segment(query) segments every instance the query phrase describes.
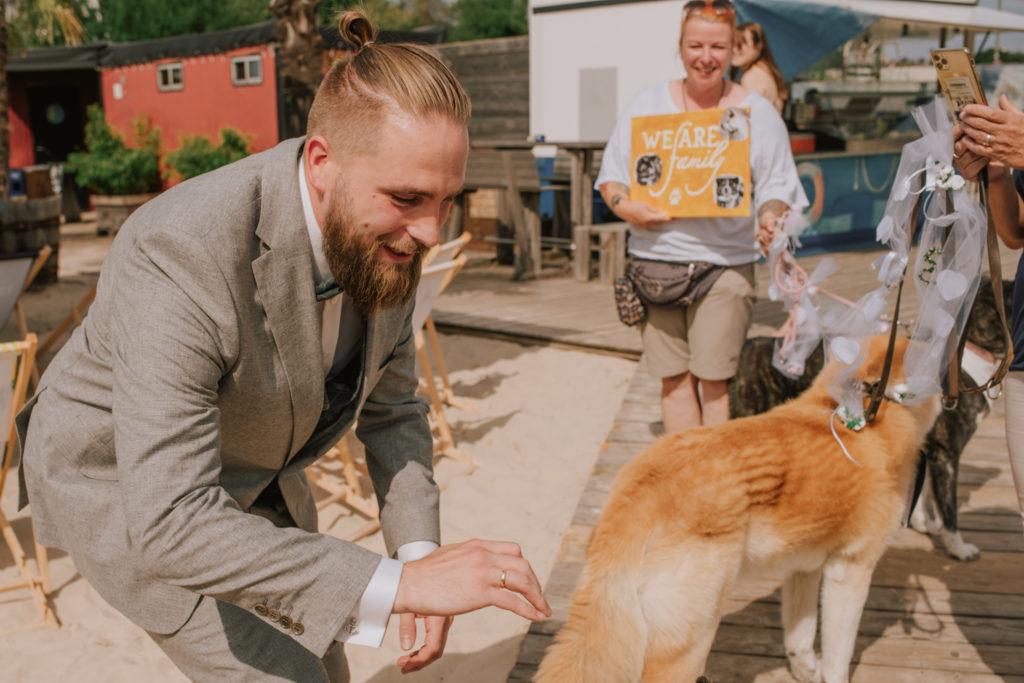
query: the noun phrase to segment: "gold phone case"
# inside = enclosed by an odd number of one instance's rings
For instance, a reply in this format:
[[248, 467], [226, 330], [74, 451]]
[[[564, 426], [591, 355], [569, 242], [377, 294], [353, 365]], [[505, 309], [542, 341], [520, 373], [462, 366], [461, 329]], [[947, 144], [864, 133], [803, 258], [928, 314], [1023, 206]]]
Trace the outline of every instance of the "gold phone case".
[[967, 104], [988, 104], [972, 56], [966, 48], [932, 50], [931, 55], [937, 74], [940, 87], [947, 100], [950, 111], [956, 119], [961, 111]]

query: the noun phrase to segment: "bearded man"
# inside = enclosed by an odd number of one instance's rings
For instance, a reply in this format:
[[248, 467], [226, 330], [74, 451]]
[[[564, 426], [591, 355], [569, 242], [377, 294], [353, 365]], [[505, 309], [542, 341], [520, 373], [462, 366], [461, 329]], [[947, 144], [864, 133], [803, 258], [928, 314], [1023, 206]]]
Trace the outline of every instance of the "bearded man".
[[[341, 17], [342, 35], [360, 48], [353, 58], [330, 69], [311, 109], [307, 135], [177, 186], [138, 210], [119, 232], [100, 276], [97, 297], [85, 321], [51, 364], [18, 422], [23, 445], [22, 504], [30, 497], [37, 534], [44, 544], [64, 548], [101, 596], [149, 634], [181, 671], [194, 680], [348, 680], [341, 642], [379, 645], [391, 613], [401, 614], [400, 638], [406, 650], [416, 642], [416, 616], [424, 619], [425, 643], [397, 661], [404, 672], [420, 669], [441, 655], [452, 616], [493, 604], [533, 620], [550, 613], [533, 572], [513, 543], [474, 541], [439, 548], [438, 490], [432, 476], [432, 442], [424, 405], [417, 397], [411, 317], [421, 257], [436, 241], [465, 173], [469, 100], [452, 72], [419, 46], [375, 44], [375, 30], [359, 12]], [[316, 531], [316, 511], [304, 470], [357, 422], [391, 559]]]

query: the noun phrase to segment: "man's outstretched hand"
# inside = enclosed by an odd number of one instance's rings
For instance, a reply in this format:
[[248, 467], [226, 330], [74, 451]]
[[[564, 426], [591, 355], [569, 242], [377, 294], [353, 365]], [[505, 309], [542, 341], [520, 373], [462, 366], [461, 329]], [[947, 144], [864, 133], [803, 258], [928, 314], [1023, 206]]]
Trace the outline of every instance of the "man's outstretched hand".
[[550, 616], [551, 611], [531, 566], [523, 557], [518, 543], [472, 540], [465, 542], [441, 547], [424, 558], [404, 564], [397, 594], [392, 612], [401, 615], [400, 638], [403, 649], [411, 648], [416, 639], [415, 617], [424, 617], [426, 636], [425, 644], [418, 650], [399, 659], [398, 665], [404, 673], [419, 670], [439, 658], [443, 652], [452, 617], [489, 606], [502, 608], [532, 621], [540, 621]]

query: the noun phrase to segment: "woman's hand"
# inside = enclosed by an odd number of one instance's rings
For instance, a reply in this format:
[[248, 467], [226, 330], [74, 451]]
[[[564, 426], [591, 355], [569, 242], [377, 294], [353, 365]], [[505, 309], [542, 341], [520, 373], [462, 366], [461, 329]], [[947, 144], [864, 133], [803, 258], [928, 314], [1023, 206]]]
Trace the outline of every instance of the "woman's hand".
[[957, 169], [964, 178], [970, 181], [976, 181], [982, 172], [989, 164], [989, 159], [969, 150], [965, 141], [966, 133], [962, 124], [958, 124], [953, 129], [954, 153], [954, 161]]
[[784, 218], [791, 208], [783, 202], [778, 200], [768, 200], [760, 209], [758, 215], [758, 225], [756, 235], [756, 239], [761, 252], [766, 255], [777, 232], [781, 229]]
[[972, 171], [975, 178], [980, 170], [977, 156], [1013, 168], [1024, 168], [1024, 112], [1013, 105], [1005, 95], [1000, 97], [998, 108], [975, 104], [966, 106], [960, 114], [960, 125], [954, 130], [955, 146], [958, 158], [958, 165], [966, 178]]
[[643, 229], [655, 228], [672, 220], [668, 214], [644, 202], [622, 199], [614, 206], [613, 211], [624, 221]]

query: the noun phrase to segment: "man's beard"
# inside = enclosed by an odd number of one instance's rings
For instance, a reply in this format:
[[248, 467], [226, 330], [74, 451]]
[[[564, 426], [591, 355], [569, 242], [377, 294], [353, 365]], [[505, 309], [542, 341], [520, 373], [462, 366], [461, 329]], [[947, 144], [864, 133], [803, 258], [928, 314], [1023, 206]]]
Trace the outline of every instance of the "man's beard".
[[[363, 235], [352, 217], [343, 194], [338, 192], [339, 199], [328, 210], [322, 232], [324, 254], [335, 280], [362, 315], [367, 316], [380, 310], [405, 304], [416, 292], [424, 247], [407, 235], [397, 240], [384, 240]], [[412, 258], [407, 263], [397, 263], [386, 260], [379, 252], [385, 245], [400, 253], [413, 253]]]

